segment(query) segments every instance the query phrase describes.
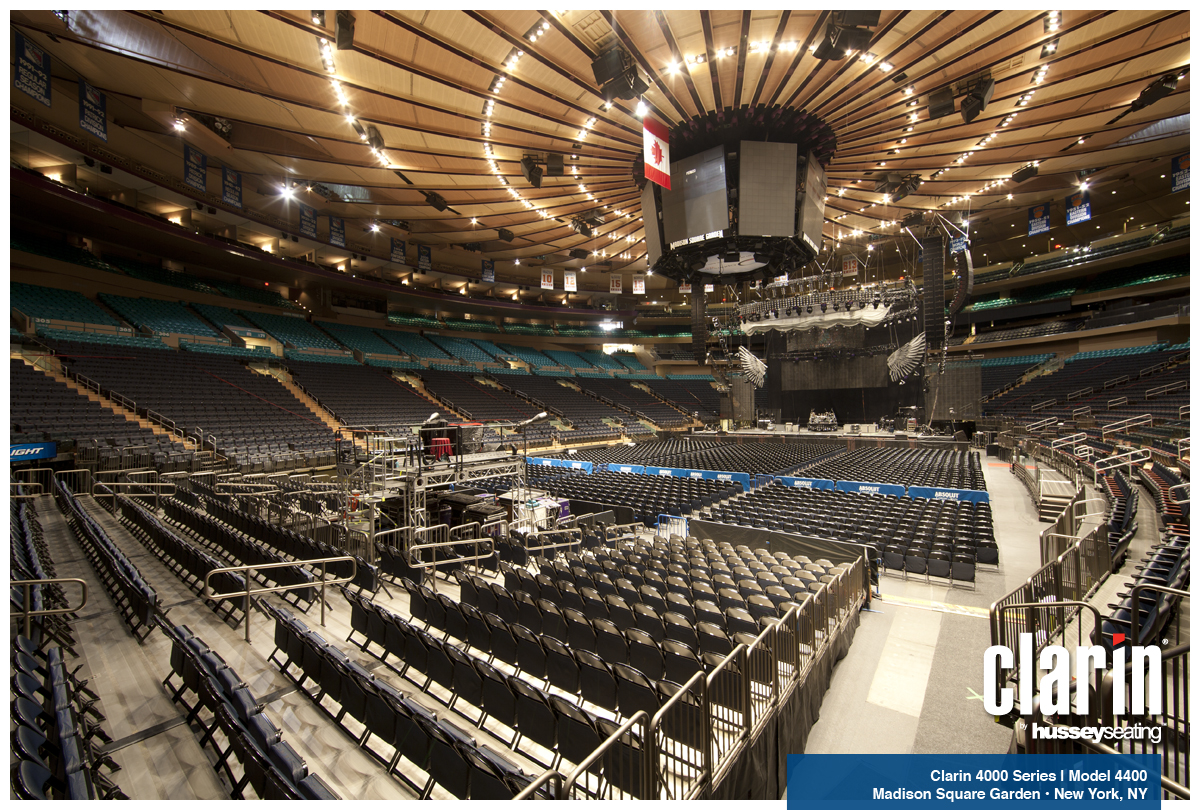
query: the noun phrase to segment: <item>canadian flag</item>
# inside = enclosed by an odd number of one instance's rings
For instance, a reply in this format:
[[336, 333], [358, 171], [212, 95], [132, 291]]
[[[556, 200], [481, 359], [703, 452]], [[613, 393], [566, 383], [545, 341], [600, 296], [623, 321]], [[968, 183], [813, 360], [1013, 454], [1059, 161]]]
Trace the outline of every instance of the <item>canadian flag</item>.
[[668, 190], [671, 188], [671, 183], [668, 134], [667, 129], [661, 124], [649, 118], [645, 118], [643, 126], [644, 144], [644, 168], [646, 178]]

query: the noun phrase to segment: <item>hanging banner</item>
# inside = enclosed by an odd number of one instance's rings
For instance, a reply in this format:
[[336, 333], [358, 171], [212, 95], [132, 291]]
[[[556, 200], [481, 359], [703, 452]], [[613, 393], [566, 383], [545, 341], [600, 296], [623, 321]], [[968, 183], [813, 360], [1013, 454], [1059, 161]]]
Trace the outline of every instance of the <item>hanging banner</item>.
[[1172, 193], [1190, 188], [1190, 153], [1172, 158], [1171, 169], [1171, 189]]
[[790, 276], [786, 273], [775, 277], [773, 282], [778, 285], [787, 285]]
[[644, 167], [646, 179], [655, 183], [667, 190], [671, 189], [671, 183], [669, 149], [669, 135], [665, 126], [647, 116], [643, 123], [644, 155]]
[[541, 274], [541, 289], [548, 290], [554, 290], [554, 277], [553, 270], [542, 269]]
[[577, 278], [576, 271], [572, 270], [564, 270], [564, 290], [570, 292], [577, 292]]
[[1090, 204], [1090, 194], [1086, 191], [1080, 191], [1066, 197], [1067, 219], [1067, 226], [1089, 221], [1091, 217]]
[[955, 236], [950, 239], [950, 255], [954, 255], [965, 250], [967, 242], [967, 238], [964, 234], [963, 236]]
[[495, 283], [495, 274], [494, 261], [487, 259], [482, 260], [481, 280], [486, 283]]
[[632, 277], [632, 293], [635, 295], [645, 295], [645, 276], [642, 274], [634, 274]]
[[622, 293], [622, 276], [619, 274], [612, 274], [610, 277], [610, 293], [615, 294]]
[[406, 264], [406, 243], [403, 239], [399, 239], [392, 237], [390, 246], [391, 250], [390, 253], [392, 262], [400, 264]]
[[345, 248], [345, 232], [344, 219], [329, 216], [329, 243], [336, 247]]
[[1028, 228], [1027, 235], [1032, 236], [1049, 231], [1049, 205], [1044, 205], [1034, 206], [1028, 209]]
[[106, 95], [89, 84], [80, 77], [78, 90], [79, 104], [80, 128], [89, 133], [107, 142], [106, 101]]
[[15, 33], [15, 61], [14, 86], [48, 107], [51, 107], [51, 88], [50, 83], [51, 57], [40, 48], [29, 41], [21, 33]]
[[844, 256], [842, 264], [842, 272], [844, 276], [856, 276], [858, 273], [858, 261], [857, 256]]
[[184, 148], [184, 182], [191, 187], [201, 192], [206, 192], [207, 168], [207, 156], [196, 149], [185, 143]]
[[432, 268], [431, 247], [427, 245], [418, 245], [418, 270], [425, 272], [429, 272]]
[[712, 293], [714, 290], [714, 284], [704, 284], [704, 291], [707, 293]]
[[300, 213], [300, 223], [299, 227], [301, 235], [308, 238], [313, 239], [317, 239], [317, 213], [316, 209], [300, 203], [299, 205]]
[[684, 283], [679, 286], [679, 292], [683, 294], [690, 294], [692, 291], [692, 287], [691, 283]]
[[224, 204], [239, 208], [243, 208], [242, 195], [242, 179], [240, 173], [227, 167], [222, 167], [222, 200]]

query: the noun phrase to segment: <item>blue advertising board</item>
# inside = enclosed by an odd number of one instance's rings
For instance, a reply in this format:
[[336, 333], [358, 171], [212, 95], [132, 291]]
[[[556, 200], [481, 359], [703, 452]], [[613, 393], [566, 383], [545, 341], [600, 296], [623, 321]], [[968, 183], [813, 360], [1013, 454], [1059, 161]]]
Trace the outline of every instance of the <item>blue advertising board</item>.
[[300, 202], [299, 207], [300, 213], [299, 226], [301, 235], [308, 238], [313, 239], [317, 239], [317, 210]]
[[645, 468], [640, 465], [611, 463], [607, 465], [607, 471], [614, 472], [644, 474]]
[[51, 65], [51, 56], [41, 48], [28, 40], [20, 33], [14, 33], [14, 59], [15, 63], [14, 86], [18, 89], [49, 107], [51, 106], [51, 87], [50, 83]]
[[206, 192], [207, 174], [207, 155], [185, 143], [184, 148], [184, 182], [189, 186], [201, 192]]
[[535, 457], [526, 459], [528, 465], [543, 466], [563, 468], [585, 472], [589, 474], [593, 472], [593, 463], [584, 461], [575, 461], [568, 459], [559, 459]]
[[912, 498], [923, 498], [941, 500], [966, 501], [980, 503], [990, 503], [990, 496], [986, 491], [912, 486], [908, 488], [908, 496]]
[[10, 463], [29, 461], [57, 457], [56, 442], [37, 443], [10, 445]]
[[1027, 235], [1032, 236], [1049, 231], [1049, 206], [1044, 204], [1028, 208], [1028, 228]]
[[241, 173], [226, 167], [222, 167], [222, 200], [224, 204], [239, 208], [243, 208], [242, 195], [242, 178]]
[[1171, 169], [1171, 189], [1172, 193], [1190, 188], [1190, 153], [1172, 158]]
[[742, 484], [744, 490], [749, 491], [751, 484], [750, 474], [744, 473], [659, 467], [648, 466], [644, 468], [644, 474], [676, 477], [738, 482]]
[[1091, 220], [1090, 199], [1090, 193], [1084, 189], [1069, 195], [1065, 200], [1067, 212], [1067, 225], [1074, 225]]
[[907, 494], [905, 487], [900, 485], [870, 482], [844, 481], [838, 481], [835, 487], [836, 491], [842, 491], [863, 494], [877, 494], [894, 495], [898, 497], [903, 497]]
[[776, 480], [785, 486], [789, 487], [814, 489], [831, 491], [835, 489], [835, 481], [827, 479], [818, 479], [792, 477], [785, 476], [776, 478]]
[[106, 95], [80, 77], [78, 90], [79, 104], [80, 128], [89, 133], [107, 142], [106, 113]]

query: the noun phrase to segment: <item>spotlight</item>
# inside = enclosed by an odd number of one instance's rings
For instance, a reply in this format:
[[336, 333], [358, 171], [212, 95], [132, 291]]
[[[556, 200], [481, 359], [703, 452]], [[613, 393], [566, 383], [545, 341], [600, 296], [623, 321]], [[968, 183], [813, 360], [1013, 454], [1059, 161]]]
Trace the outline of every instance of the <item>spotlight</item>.
[[326, 18], [324, 10], [315, 10], [311, 12], [313, 25], [324, 27]]

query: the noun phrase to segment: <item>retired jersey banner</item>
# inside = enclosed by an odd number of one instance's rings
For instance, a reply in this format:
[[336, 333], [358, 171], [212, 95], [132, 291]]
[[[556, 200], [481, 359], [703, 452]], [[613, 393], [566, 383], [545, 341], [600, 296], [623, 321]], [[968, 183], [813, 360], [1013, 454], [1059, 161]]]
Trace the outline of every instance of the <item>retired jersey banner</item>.
[[301, 235], [308, 238], [313, 239], [317, 239], [317, 210], [300, 202], [299, 207], [300, 213], [299, 226]]
[[80, 77], [78, 90], [79, 104], [80, 128], [89, 133], [107, 142], [106, 115], [106, 95], [89, 84]]
[[242, 195], [242, 180], [241, 173], [233, 170], [227, 167], [222, 167], [222, 200], [224, 204], [239, 208], [243, 208]]
[[1090, 194], [1086, 191], [1080, 191], [1066, 197], [1067, 219], [1067, 226], [1089, 221], [1091, 217], [1090, 204]]
[[400, 264], [406, 264], [406, 243], [403, 239], [399, 239], [392, 237], [390, 247], [391, 261]]
[[1044, 205], [1034, 206], [1028, 209], [1028, 228], [1027, 235], [1032, 236], [1049, 231], [1049, 205]]
[[1190, 188], [1190, 153], [1172, 158], [1171, 169], [1171, 189], [1172, 193]]
[[619, 274], [612, 274], [610, 277], [610, 293], [617, 294], [622, 293], [622, 276]]
[[541, 289], [550, 290], [554, 290], [554, 277], [553, 270], [544, 270], [541, 271]]
[[14, 86], [49, 107], [51, 106], [51, 87], [50, 83], [51, 57], [39, 47], [26, 39], [21, 33], [15, 33], [15, 61]]
[[645, 295], [645, 276], [641, 274], [634, 274], [632, 277], [632, 293], [636, 295]]
[[843, 258], [842, 271], [844, 276], [856, 276], [858, 273], [858, 260], [856, 256], [846, 256]]
[[337, 247], [345, 248], [345, 230], [344, 219], [339, 218], [329, 217], [329, 243]]
[[482, 260], [481, 279], [484, 283], [495, 283], [495, 274], [494, 261], [487, 259]]
[[668, 190], [671, 188], [671, 182], [669, 148], [669, 135], [665, 126], [647, 116], [643, 124], [644, 152], [644, 168], [646, 178]]
[[428, 272], [432, 270], [431, 246], [426, 245], [418, 245], [418, 270], [424, 272]]
[[572, 270], [564, 270], [564, 290], [570, 292], [577, 292], [577, 278], [576, 271]]
[[187, 185], [201, 192], [206, 192], [207, 168], [207, 156], [198, 150], [185, 143], [184, 148], [184, 180]]
[[691, 283], [685, 283], [679, 285], [679, 292], [683, 294], [690, 294], [692, 291], [692, 287]]

